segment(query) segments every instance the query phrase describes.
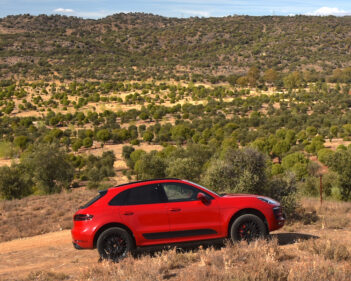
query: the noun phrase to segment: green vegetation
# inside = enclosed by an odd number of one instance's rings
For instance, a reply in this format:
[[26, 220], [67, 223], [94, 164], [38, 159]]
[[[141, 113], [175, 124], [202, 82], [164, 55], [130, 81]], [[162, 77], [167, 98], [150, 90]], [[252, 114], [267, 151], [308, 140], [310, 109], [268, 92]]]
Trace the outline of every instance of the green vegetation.
[[[303, 87], [305, 81], [314, 82], [327, 78], [332, 82], [347, 83], [351, 81], [349, 32], [351, 23], [350, 17], [323, 17], [301, 16], [290, 17], [272, 16], [259, 17], [239, 16], [230, 16], [222, 18], [191, 18], [187, 19], [169, 18], [149, 14], [135, 13], [124, 14], [120, 13], [98, 20], [86, 20], [74, 17], [41, 15], [37, 16], [26, 15], [10, 16], [1, 19], [0, 56], [5, 59], [1, 65], [0, 74], [2, 78], [10, 78], [14, 74], [21, 78], [72, 80], [77, 79], [88, 79], [101, 80], [112, 79], [116, 81], [153, 79], [158, 80], [171, 79], [193, 81], [207, 81], [213, 84], [225, 81], [242, 86], [258, 86], [265, 82], [269, 85], [285, 86], [287, 88]], [[130, 100], [142, 101], [146, 96], [131, 94]], [[36, 107], [34, 103], [24, 102], [22, 108]], [[99, 101], [101, 97], [92, 93], [92, 99]], [[6, 109], [9, 113], [12, 109], [12, 104], [8, 103]], [[65, 105], [70, 103], [69, 99], [64, 99]], [[77, 106], [84, 104], [82, 99]]]
[[[344, 145], [351, 140], [351, 75], [346, 35], [351, 22], [349, 17], [243, 17], [174, 19], [142, 14], [120, 14], [96, 21], [60, 16], [11, 16], [1, 19], [0, 25], [4, 31], [1, 36], [0, 56], [6, 59], [0, 70], [0, 157], [14, 159], [12, 166], [1, 171], [2, 198], [17, 198], [33, 193], [52, 193], [84, 183], [93, 188], [101, 188], [115, 173], [113, 162], [121, 156], [105, 151], [100, 158], [85, 152], [118, 144], [123, 145], [122, 157], [126, 162], [128, 170], [123, 172], [129, 179], [144, 179], [158, 177], [178, 177], [200, 182], [220, 192], [248, 192], [265, 194], [282, 201], [287, 206], [295, 206], [295, 194], [318, 195], [318, 176], [322, 173], [325, 179], [324, 196], [345, 200], [351, 200], [348, 169], [351, 147]], [[143, 150], [143, 145], [162, 145], [164, 150], [147, 152]], [[340, 144], [335, 151], [325, 146], [336, 139]], [[19, 63], [10, 63], [14, 58], [19, 59]], [[330, 45], [328, 51], [320, 46]], [[42, 159], [51, 159], [52, 165]]]

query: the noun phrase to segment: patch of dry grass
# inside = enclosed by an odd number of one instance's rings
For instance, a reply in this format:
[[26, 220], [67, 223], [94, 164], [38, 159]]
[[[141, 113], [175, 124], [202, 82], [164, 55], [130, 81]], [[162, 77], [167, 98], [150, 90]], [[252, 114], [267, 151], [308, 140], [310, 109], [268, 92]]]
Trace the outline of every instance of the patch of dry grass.
[[351, 273], [351, 266], [342, 259], [325, 259], [323, 253], [317, 254], [310, 252], [306, 254], [305, 249], [296, 252], [280, 248], [276, 240], [271, 241], [259, 241], [249, 244], [243, 243], [229, 244], [217, 251], [212, 248], [179, 254], [174, 250], [163, 252], [154, 257], [148, 255], [137, 259], [129, 257], [118, 264], [104, 262], [83, 272], [80, 279], [101, 281], [114, 280], [152, 281], [157, 280], [190, 280], [194, 281], [201, 280], [227, 281], [232, 280], [288, 280], [348, 280]]
[[316, 214], [319, 220], [315, 220], [316, 224], [322, 228], [333, 229], [344, 229], [350, 226], [351, 216], [351, 202], [327, 201], [323, 201], [322, 206], [317, 198], [304, 198], [302, 203], [304, 208], [307, 212]]
[[28, 275], [28, 277], [24, 279], [21, 280], [23, 281], [55, 281], [68, 280], [69, 278], [69, 276], [63, 273], [48, 272], [42, 271], [37, 271], [39, 272], [34, 272]]
[[72, 217], [75, 211], [83, 204], [92, 198], [96, 193], [96, 191], [86, 190], [74, 190], [71, 192], [65, 192], [57, 194], [42, 196], [30, 196], [26, 198], [18, 200], [8, 200], [0, 201], [0, 223], [2, 230], [0, 233], [0, 242], [20, 238], [71, 228], [72, 224]]

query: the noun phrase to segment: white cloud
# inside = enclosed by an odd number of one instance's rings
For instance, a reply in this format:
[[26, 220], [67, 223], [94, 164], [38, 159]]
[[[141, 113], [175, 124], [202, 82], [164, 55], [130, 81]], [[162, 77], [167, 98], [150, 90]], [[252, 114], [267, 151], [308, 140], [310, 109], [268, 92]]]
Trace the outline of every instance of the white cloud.
[[54, 12], [63, 13], [74, 13], [74, 10], [72, 9], [58, 8], [54, 10]]
[[339, 9], [340, 8], [322, 7], [311, 13], [307, 13], [307, 15], [318, 16], [326, 16], [330, 15], [339, 16], [351, 15], [351, 13], [347, 11]]
[[111, 15], [115, 13], [110, 11], [100, 10], [102, 11], [90, 12], [85, 11], [81, 12], [76, 12], [75, 15], [76, 16], [85, 18], [96, 19], [102, 18]]
[[179, 10], [178, 12], [188, 15], [193, 16], [208, 17], [210, 16], [210, 12], [206, 11], [194, 10]]

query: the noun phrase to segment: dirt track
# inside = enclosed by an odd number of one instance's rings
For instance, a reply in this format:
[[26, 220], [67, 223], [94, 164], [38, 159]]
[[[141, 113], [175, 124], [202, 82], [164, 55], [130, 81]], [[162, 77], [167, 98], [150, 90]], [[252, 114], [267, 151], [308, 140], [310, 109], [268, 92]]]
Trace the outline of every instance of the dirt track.
[[72, 245], [70, 231], [66, 230], [64, 231], [54, 232], [28, 238], [12, 240], [8, 242], [0, 243], [0, 280], [12, 280], [25, 277], [31, 272], [44, 271], [53, 271], [57, 273], [62, 272], [73, 277], [79, 277], [81, 271], [98, 262], [98, 256], [97, 251], [85, 250], [75, 250]]

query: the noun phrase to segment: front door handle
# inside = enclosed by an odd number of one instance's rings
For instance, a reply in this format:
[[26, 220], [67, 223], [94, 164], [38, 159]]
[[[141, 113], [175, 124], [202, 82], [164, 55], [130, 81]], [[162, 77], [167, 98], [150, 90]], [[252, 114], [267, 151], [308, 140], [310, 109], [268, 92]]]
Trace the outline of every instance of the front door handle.
[[172, 208], [168, 210], [172, 212], [178, 212], [182, 210], [179, 208]]
[[131, 212], [127, 211], [127, 212], [122, 213], [127, 216], [133, 215], [135, 213]]

